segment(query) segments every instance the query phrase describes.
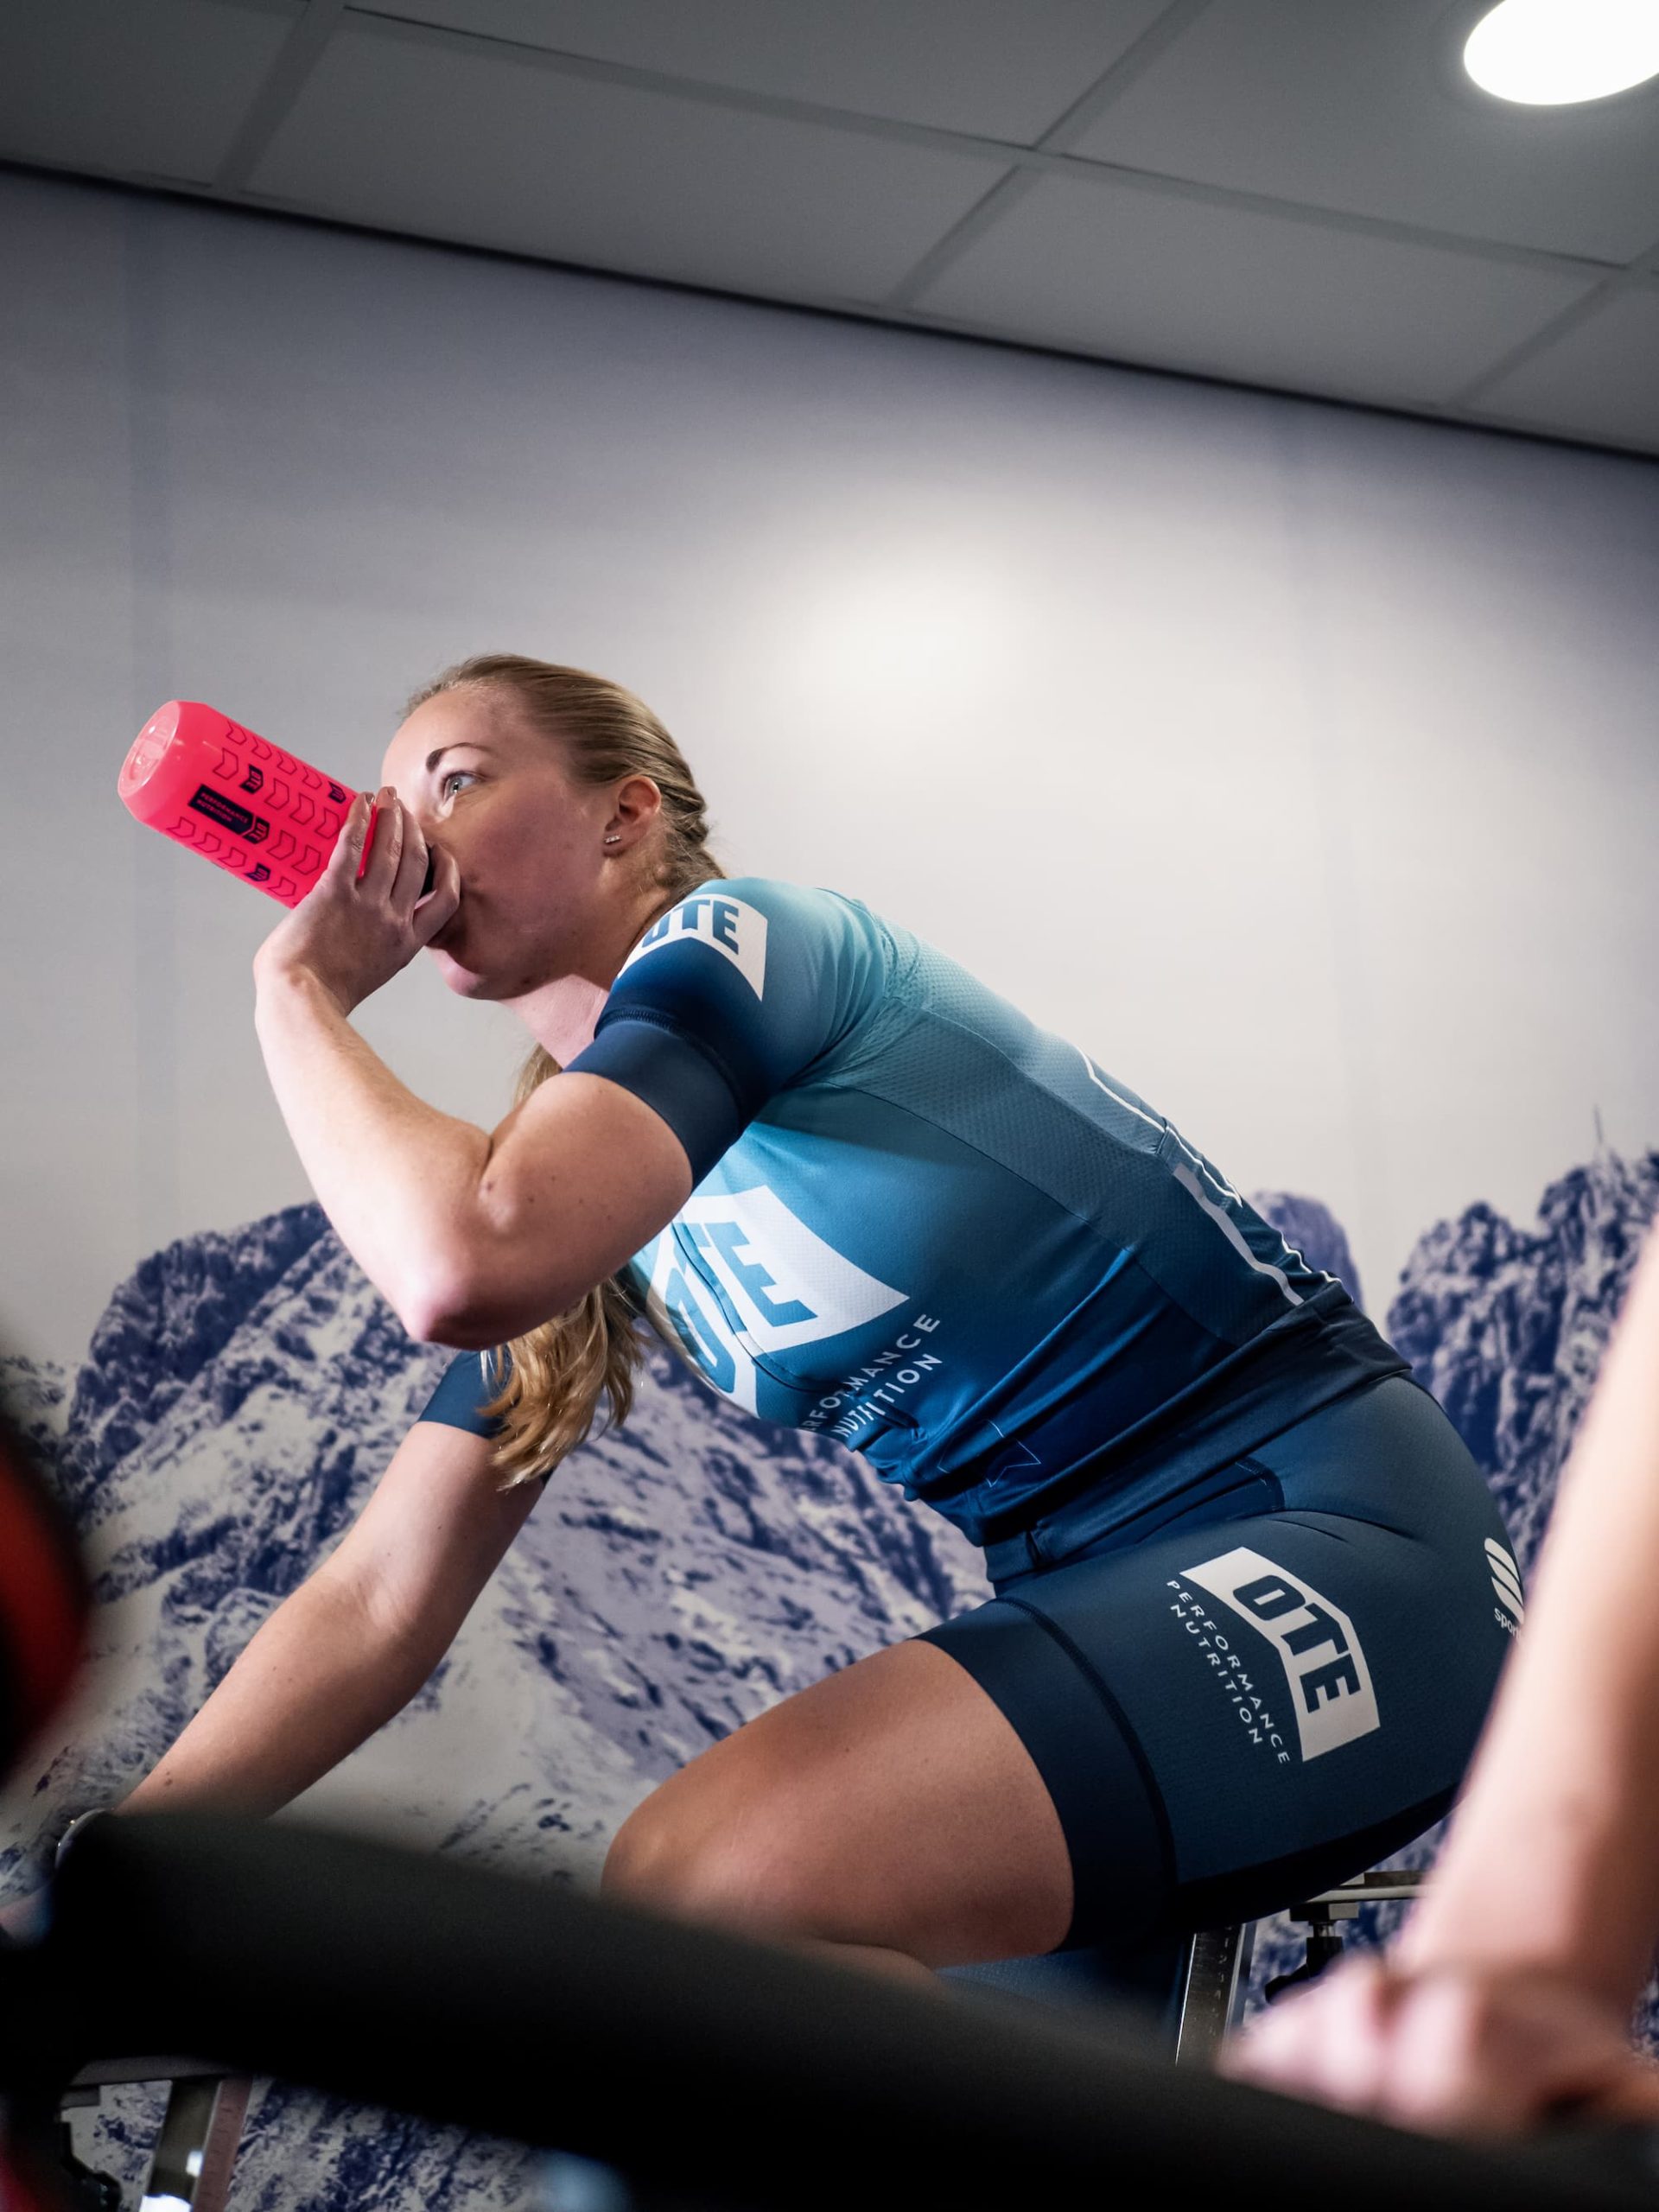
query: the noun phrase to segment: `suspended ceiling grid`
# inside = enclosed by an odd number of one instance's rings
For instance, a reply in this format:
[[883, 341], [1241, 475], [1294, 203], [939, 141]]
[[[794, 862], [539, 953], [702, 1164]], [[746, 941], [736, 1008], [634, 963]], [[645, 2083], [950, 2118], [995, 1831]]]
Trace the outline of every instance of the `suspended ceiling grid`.
[[1653, 87], [1573, 110], [1523, 110], [1491, 100], [1462, 79], [1457, 54], [1481, 6], [1435, 0], [10, 0], [0, 11], [0, 158], [257, 208], [917, 327], [1659, 454], [1659, 99]]

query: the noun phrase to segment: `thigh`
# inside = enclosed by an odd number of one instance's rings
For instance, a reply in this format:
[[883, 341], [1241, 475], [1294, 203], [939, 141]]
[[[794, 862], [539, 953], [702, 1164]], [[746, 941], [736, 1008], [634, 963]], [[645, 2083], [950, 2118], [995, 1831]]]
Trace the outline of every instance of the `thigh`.
[[[1077, 1910], [1071, 1942], [1099, 1942], [1145, 1924], [1147, 1911], [1173, 1927], [1253, 1917], [1377, 1861], [1446, 1811], [1475, 1745], [1513, 1629], [1495, 1600], [1492, 1547], [1502, 1527], [1474, 1466], [1430, 1400], [1426, 1421], [1414, 1405], [1349, 1409], [1327, 1433], [1266, 1446], [1244, 1465], [1300, 1501], [1281, 1510], [1169, 1529], [1136, 1546], [1051, 1568], [1005, 1588], [996, 1602], [933, 1632], [997, 1699], [1034, 1753], [1063, 1816], [1074, 1867]], [[1054, 1727], [1052, 1690], [1033, 1702], [1030, 1673], [999, 1666], [995, 1637], [1007, 1611], [1039, 1622], [1071, 1658], [1077, 1688], [1093, 1695], [1072, 1694], [1067, 1730]], [[1126, 1866], [1123, 1792], [1116, 1778], [1126, 1744], [1145, 1783], [1155, 1848]], [[1333, 1500], [1393, 1515], [1390, 1521], [1324, 1510]], [[1404, 1438], [1411, 1465], [1390, 1481]], [[1348, 1456], [1338, 1474], [1329, 1454], [1338, 1442]]]
[[927, 1643], [917, 1639], [871, 1656], [788, 1699], [708, 1750], [660, 1786], [623, 1827], [607, 1866], [607, 1890], [766, 1933], [892, 1948], [938, 1967], [1046, 1951], [1059, 1943], [1071, 1916], [1071, 1866], [1060, 1822], [1031, 1753], [998, 1707], [963, 1669]]

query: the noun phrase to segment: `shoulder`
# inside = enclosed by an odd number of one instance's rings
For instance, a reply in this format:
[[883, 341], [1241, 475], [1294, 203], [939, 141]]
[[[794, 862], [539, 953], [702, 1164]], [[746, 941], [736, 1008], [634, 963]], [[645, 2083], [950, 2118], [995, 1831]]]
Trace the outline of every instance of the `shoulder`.
[[[750, 875], [709, 880], [688, 893], [650, 926], [626, 960], [616, 981], [632, 980], [643, 963], [679, 968], [701, 952], [737, 971], [759, 1001], [766, 996], [768, 970], [835, 963], [838, 957], [876, 949], [891, 939], [881, 924], [857, 902], [828, 889], [810, 888], [774, 878]], [[661, 955], [680, 956], [664, 963]]]
[[633, 1091], [675, 1130], [698, 1181], [778, 1090], [801, 1079], [882, 1002], [887, 969], [881, 925], [854, 900], [767, 878], [747, 876], [705, 881], [678, 900], [647, 928], [616, 976], [590, 1045], [571, 1063], [571, 1071], [601, 1074]]

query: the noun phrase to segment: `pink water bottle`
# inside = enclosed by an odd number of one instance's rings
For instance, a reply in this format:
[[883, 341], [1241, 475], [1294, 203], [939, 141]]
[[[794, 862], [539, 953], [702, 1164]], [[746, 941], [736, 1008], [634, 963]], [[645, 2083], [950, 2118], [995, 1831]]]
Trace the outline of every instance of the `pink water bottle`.
[[[175, 700], [162, 706], [146, 723], [124, 760], [117, 788], [133, 816], [291, 907], [296, 906], [319, 879], [342, 830], [346, 811], [357, 795], [351, 787], [277, 747], [202, 702]], [[429, 890], [433, 869], [429, 857], [426, 887]]]

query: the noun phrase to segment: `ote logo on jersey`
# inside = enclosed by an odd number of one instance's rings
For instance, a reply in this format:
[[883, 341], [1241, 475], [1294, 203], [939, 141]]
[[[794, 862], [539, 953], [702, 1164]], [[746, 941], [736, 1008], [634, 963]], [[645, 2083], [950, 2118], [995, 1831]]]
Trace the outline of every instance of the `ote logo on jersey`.
[[[777, 1354], [859, 1327], [905, 1302], [906, 1294], [880, 1281], [842, 1255], [800, 1221], [768, 1186], [693, 1198], [659, 1239], [652, 1262], [649, 1301], [654, 1320], [669, 1322], [714, 1386], [750, 1411], [757, 1411], [754, 1354]], [[692, 1246], [722, 1295], [717, 1295], [700, 1269], [688, 1263], [682, 1243]]]
[[624, 963], [620, 975], [652, 953], [684, 944], [700, 944], [720, 954], [735, 967], [760, 1000], [764, 995], [767, 926], [767, 916], [746, 902], [727, 896], [700, 894], [687, 898], [653, 924]]

